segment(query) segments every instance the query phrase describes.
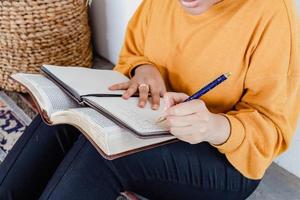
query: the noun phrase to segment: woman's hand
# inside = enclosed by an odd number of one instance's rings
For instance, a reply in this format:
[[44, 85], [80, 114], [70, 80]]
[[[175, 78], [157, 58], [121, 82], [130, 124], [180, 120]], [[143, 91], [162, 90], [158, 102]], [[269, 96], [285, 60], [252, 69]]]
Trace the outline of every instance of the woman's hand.
[[141, 65], [135, 69], [135, 74], [131, 80], [127, 82], [123, 83], [116, 84], [110, 87], [109, 89], [114, 90], [126, 90], [122, 96], [125, 100], [129, 98], [138, 91], [139, 93], [139, 107], [145, 107], [146, 104], [148, 99], [149, 92], [151, 93], [152, 105], [152, 109], [156, 110], [157, 109], [159, 108], [160, 104], [160, 97], [164, 95], [165, 92], [166, 94], [166, 87], [163, 79], [160, 73], [157, 69], [157, 68], [151, 65]]
[[170, 132], [179, 139], [183, 141], [187, 142], [191, 144], [196, 144], [205, 141], [215, 145], [218, 145], [226, 142], [230, 134], [230, 125], [228, 119], [222, 115], [211, 113], [207, 108], [204, 102], [200, 100], [195, 100], [183, 103], [182, 102], [189, 97], [185, 94], [181, 93], [166, 93], [164, 97], [166, 108], [164, 116], [167, 120], [167, 122], [170, 128]]

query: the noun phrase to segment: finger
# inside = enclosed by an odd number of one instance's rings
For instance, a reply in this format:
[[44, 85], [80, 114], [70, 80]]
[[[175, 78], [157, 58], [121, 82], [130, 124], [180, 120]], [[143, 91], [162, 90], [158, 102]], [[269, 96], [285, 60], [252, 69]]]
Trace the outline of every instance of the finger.
[[187, 102], [178, 104], [166, 110], [165, 113], [167, 115], [181, 116], [190, 115], [199, 112], [203, 111], [206, 107], [204, 102], [200, 100], [195, 100]]
[[[171, 103], [176, 104], [180, 103], [187, 99], [189, 96], [183, 93], [167, 92], [166, 94], [165, 92], [164, 98], [167, 97], [165, 98], [171, 102]], [[173, 106], [172, 104], [171, 106]]]
[[159, 108], [160, 104], [160, 96], [159, 91], [151, 88], [152, 105], [152, 109], [155, 110], [157, 110]]
[[171, 107], [179, 103], [184, 101], [184, 100], [188, 98], [188, 95], [184, 94], [185, 93], [181, 93], [167, 92], [169, 93], [165, 93], [164, 98], [165, 107], [164, 109], [165, 111]]
[[132, 83], [123, 95], [122, 97], [125, 99], [127, 99], [133, 95], [137, 90], [138, 86], [138, 84], [134, 83]]
[[194, 128], [192, 127], [174, 127], [170, 129], [171, 134], [175, 136], [177, 138], [183, 141], [185, 141], [191, 144], [195, 144], [204, 141], [204, 138], [202, 134], [196, 132]]
[[144, 108], [147, 103], [148, 98], [149, 94], [149, 88], [147, 87], [141, 87], [137, 90], [139, 90], [139, 105], [137, 106]]
[[163, 97], [164, 97], [164, 96], [167, 92], [166, 87], [164, 85], [160, 91], [160, 96]]
[[129, 85], [129, 82], [125, 82], [123, 83], [115, 84], [109, 87], [110, 90], [124, 90], [128, 89]]
[[190, 126], [196, 123], [198, 123], [198, 119], [199, 120], [195, 114], [191, 115], [183, 116], [169, 116], [166, 118], [167, 124], [171, 127], [183, 127]]
[[164, 104], [164, 111], [168, 110], [171, 106], [173, 104], [174, 104], [170, 98], [170, 95], [165, 95], [163, 96]]
[[185, 126], [174, 126], [170, 127], [170, 130], [174, 131], [173, 132], [172, 134], [176, 135], [176, 136], [192, 134], [199, 135], [205, 135], [207, 132], [207, 127], [205, 123], [201, 123], [200, 121], [201, 124]]
[[187, 127], [171, 127], [170, 129], [170, 133], [173, 135], [177, 137], [181, 137], [181, 138], [185, 136], [188, 136], [192, 134], [191, 129], [191, 127], [189, 126]]

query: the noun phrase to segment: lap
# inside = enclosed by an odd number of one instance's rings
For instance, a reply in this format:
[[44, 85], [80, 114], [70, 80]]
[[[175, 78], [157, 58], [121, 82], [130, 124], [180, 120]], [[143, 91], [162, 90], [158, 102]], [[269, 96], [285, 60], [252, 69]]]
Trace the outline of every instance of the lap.
[[192, 145], [182, 142], [173, 143], [110, 161], [104, 159], [82, 135], [73, 146], [73, 144], [78, 134], [77, 130], [71, 126], [63, 125], [50, 127], [45, 124], [37, 117], [17, 143], [0, 168], [0, 197], [19, 199], [27, 197], [34, 200], [44, 189], [41, 199], [100, 199], [115, 199], [121, 191], [128, 190], [138, 193], [152, 199], [243, 199], [253, 191], [259, 182], [247, 179], [240, 174], [227, 160], [225, 156], [207, 143]]
[[110, 161], [104, 159], [98, 153], [83, 136], [77, 142], [63, 161], [44, 192], [42, 199], [82, 199], [79, 197], [85, 197], [85, 199], [95, 199], [100, 195], [106, 199], [115, 199], [118, 195], [120, 191], [129, 190], [133, 191], [152, 199], [185, 199], [189, 198], [210, 199], [244, 199], [255, 189], [259, 181], [250, 180], [241, 175], [227, 160], [225, 156], [207, 143], [192, 145], [182, 142], [177, 142], [134, 154]]
[[42, 120], [40, 116], [37, 116], [19, 139], [0, 166], [0, 199], [37, 199], [40, 195], [58, 166], [63, 159], [67, 151], [71, 148], [73, 141], [75, 141], [78, 135], [78, 131], [70, 126], [61, 125], [57, 126], [47, 126]]

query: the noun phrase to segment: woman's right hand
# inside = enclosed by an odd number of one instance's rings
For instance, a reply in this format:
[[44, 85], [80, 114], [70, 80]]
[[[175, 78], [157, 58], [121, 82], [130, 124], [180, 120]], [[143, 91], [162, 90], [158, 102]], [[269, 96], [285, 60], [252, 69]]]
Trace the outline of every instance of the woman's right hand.
[[113, 85], [108, 89], [113, 90], [126, 90], [123, 95], [122, 98], [127, 99], [137, 92], [139, 92], [139, 102], [138, 106], [143, 108], [146, 104], [148, 99], [149, 93], [150, 91], [152, 102], [151, 100], [152, 105], [152, 109], [156, 110], [159, 108], [160, 104], [160, 97], [162, 97], [166, 92], [166, 86], [162, 77], [160, 73], [157, 68], [151, 65], [139, 65], [135, 70], [135, 74], [131, 80], [127, 82], [117, 84]]

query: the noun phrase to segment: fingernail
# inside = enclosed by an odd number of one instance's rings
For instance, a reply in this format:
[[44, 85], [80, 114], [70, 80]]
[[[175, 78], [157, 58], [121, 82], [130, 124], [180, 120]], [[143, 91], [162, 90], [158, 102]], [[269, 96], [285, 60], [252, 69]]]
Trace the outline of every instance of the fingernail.
[[144, 107], [145, 104], [142, 102], [140, 104], [139, 102], [139, 107]]
[[152, 107], [153, 110], [156, 110], [160, 107], [156, 104], [154, 104]]

